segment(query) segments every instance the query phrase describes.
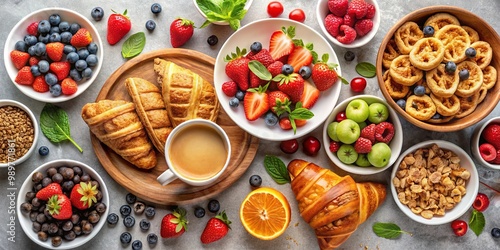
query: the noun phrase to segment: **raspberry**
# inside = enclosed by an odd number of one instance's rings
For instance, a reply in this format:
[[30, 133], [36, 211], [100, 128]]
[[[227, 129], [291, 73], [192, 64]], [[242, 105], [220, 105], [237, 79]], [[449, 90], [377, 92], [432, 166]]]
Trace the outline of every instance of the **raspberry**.
[[328, 3], [328, 7], [330, 11], [330, 12], [339, 17], [340, 17], [344, 16], [347, 12], [348, 6], [348, 0], [329, 0]]
[[364, 17], [367, 13], [367, 5], [365, 1], [363, 0], [353, 0], [348, 4], [347, 14], [351, 15], [355, 15], [357, 19], [360, 19]]
[[344, 22], [342, 23], [350, 27], [354, 27], [356, 20], [355, 16], [354, 15], [350, 15], [348, 14], [344, 16], [343, 19]]
[[354, 147], [355, 151], [359, 154], [365, 154], [370, 152], [372, 148], [372, 142], [368, 139], [361, 137], [359, 137], [356, 141], [354, 145]]
[[333, 14], [328, 14], [330, 15], [327, 15], [324, 21], [325, 27], [329, 34], [335, 37], [339, 35], [339, 30], [340, 26], [344, 23], [344, 19]]
[[497, 157], [497, 151], [492, 144], [488, 143], [482, 143], [479, 147], [479, 151], [481, 156], [485, 161], [490, 162], [496, 159]]
[[331, 141], [329, 147], [330, 152], [334, 153], [338, 151], [341, 145], [341, 143], [336, 141]]
[[49, 91], [49, 86], [46, 82], [44, 76], [40, 75], [40, 76], [35, 77], [35, 79], [32, 85], [34, 91], [42, 93]]
[[376, 141], [381, 142], [387, 143], [388, 144], [392, 139], [395, 133], [393, 124], [389, 122], [381, 122], [375, 126], [375, 137]]
[[375, 16], [376, 10], [374, 5], [367, 3], [366, 2], [367, 8], [367, 12], [364, 18], [371, 19]]
[[340, 28], [340, 32], [338, 36], [336, 38], [339, 42], [345, 44], [349, 44], [353, 42], [356, 38], [356, 32], [353, 28], [346, 25], [341, 25]]
[[490, 162], [490, 163], [495, 164], [500, 164], [500, 148], [498, 151], [497, 149], [497, 154], [495, 155], [497, 155], [495, 159], [491, 161]]
[[78, 88], [77, 83], [71, 78], [66, 78], [62, 80], [61, 85], [61, 89], [63, 94], [68, 95], [70, 95], [75, 94]]
[[223, 93], [229, 97], [231, 97], [235, 96], [238, 89], [236, 82], [232, 81], [227, 81], [229, 82], [224, 82], [222, 85], [222, 89]]
[[354, 27], [357, 33], [357, 37], [358, 35], [360, 37], [365, 35], [371, 31], [373, 27], [373, 21], [370, 19], [362, 19], [357, 21]]
[[38, 35], [38, 22], [34, 22], [32, 23], [27, 27], [27, 31], [29, 35], [36, 36]]
[[372, 123], [372, 124], [369, 125], [363, 128], [360, 133], [360, 137], [365, 138], [371, 141], [372, 144], [375, 143], [375, 129], [376, 125]]
[[281, 74], [283, 63], [284, 62], [279, 61], [275, 61], [267, 67], [268, 71], [271, 73], [272, 77], [274, 77], [280, 74]]

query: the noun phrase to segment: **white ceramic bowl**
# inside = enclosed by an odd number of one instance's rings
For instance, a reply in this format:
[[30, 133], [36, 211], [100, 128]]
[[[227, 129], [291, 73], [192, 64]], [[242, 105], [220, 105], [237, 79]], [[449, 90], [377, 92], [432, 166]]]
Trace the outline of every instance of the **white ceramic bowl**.
[[488, 167], [494, 169], [500, 170], [500, 165], [487, 162], [481, 157], [479, 149], [480, 144], [485, 141], [481, 138], [481, 135], [486, 126], [491, 123], [499, 123], [500, 125], [500, 117], [495, 117], [491, 118], [488, 120], [484, 120], [475, 126], [470, 143], [470, 150], [475, 160], [480, 163], [480, 165]]
[[[41, 9], [27, 15], [14, 26], [6, 39], [3, 53], [4, 55], [4, 63], [8, 74], [13, 84], [24, 94], [36, 100], [47, 103], [56, 103], [66, 101], [75, 98], [85, 91], [94, 81], [98, 75], [102, 65], [103, 59], [103, 46], [102, 41], [95, 26], [85, 17], [81, 14], [72, 10], [62, 8], [53, 7], [49, 8]], [[74, 22], [78, 23], [89, 31], [94, 41], [98, 46], [98, 50], [97, 54], [98, 60], [98, 64], [92, 68], [93, 73], [91, 78], [78, 82], [78, 88], [77, 92], [71, 95], [62, 95], [55, 97], [49, 92], [41, 93], [34, 91], [32, 87], [15, 83], [15, 79], [18, 72], [11, 61], [10, 56], [10, 52], [15, 49], [15, 43], [20, 40], [22, 40], [27, 33], [26, 29], [30, 23], [37, 21], [46, 20], [50, 17], [49, 16], [56, 13], [61, 16], [61, 20], [69, 22], [70, 24]]]
[[358, 48], [363, 46], [370, 42], [377, 32], [380, 25], [380, 10], [377, 1], [373, 0], [366, 0], [367, 3], [374, 5], [376, 10], [375, 15], [372, 20], [373, 20], [373, 28], [369, 33], [364, 36], [360, 38], [356, 38], [356, 40], [350, 44], [344, 44], [340, 42], [327, 31], [324, 24], [324, 20], [326, 16], [330, 13], [328, 6], [328, 0], [318, 0], [316, 8], [316, 17], [319, 25], [325, 37], [333, 43], [338, 46], [346, 48]]
[[[344, 100], [337, 105], [326, 120], [323, 129], [323, 145], [328, 156], [333, 163], [340, 168], [350, 173], [364, 175], [369, 175], [381, 172], [390, 167], [398, 158], [402, 148], [403, 142], [403, 132], [400, 120], [397, 114], [386, 102], [386, 101], [379, 97], [371, 95], [356, 95]], [[384, 167], [361, 167], [354, 164], [346, 164], [340, 161], [336, 154], [329, 151], [330, 139], [327, 132], [328, 125], [332, 122], [334, 122], [338, 113], [345, 110], [350, 101], [356, 99], [364, 99], [368, 104], [375, 103], [381, 103], [388, 107], [389, 113], [388, 121], [392, 122], [395, 130], [395, 134], [389, 145], [391, 149], [391, 157], [389, 163]]]
[[[109, 212], [109, 207], [110, 207], [108, 190], [105, 183], [98, 173], [91, 167], [81, 162], [68, 159], [60, 159], [45, 163], [34, 170], [26, 179], [19, 190], [16, 207], [19, 223], [23, 231], [32, 241], [39, 245], [48, 249], [71, 249], [81, 246], [89, 241], [98, 234], [101, 229], [106, 222], [106, 219]], [[51, 167], [60, 167], [62, 166], [78, 166], [94, 180], [99, 182], [100, 189], [103, 195], [101, 202], [105, 204], [107, 208], [105, 212], [100, 215], [100, 220], [94, 227], [92, 231], [89, 235], [82, 235], [77, 237], [71, 241], [63, 240], [62, 244], [55, 248], [51, 245], [51, 237], [45, 242], [39, 240], [37, 234], [32, 229], [32, 222], [29, 217], [29, 214], [26, 214], [21, 211], [21, 205], [25, 200], [25, 194], [33, 189], [32, 175], [36, 172], [40, 172], [44, 173]]]
[[[278, 125], [270, 127], [266, 125], [263, 118], [260, 118], [255, 121], [248, 121], [245, 116], [241, 102], [239, 108], [230, 108], [229, 103], [230, 97], [228, 97], [222, 92], [221, 87], [223, 83], [229, 80], [225, 72], [225, 65], [227, 64], [223, 59], [229, 54], [234, 53], [237, 46], [241, 49], [246, 48], [250, 52], [250, 46], [253, 42], [258, 41], [262, 43], [263, 48], [269, 48], [269, 42], [271, 35], [274, 31], [279, 30], [283, 27], [295, 26], [296, 32], [295, 38], [303, 40], [305, 44], [312, 42], [314, 45], [314, 49], [320, 57], [325, 53], [329, 53], [329, 63], [339, 64], [338, 58], [329, 43], [317, 32], [304, 24], [288, 19], [276, 18], [255, 21], [241, 28], [230, 36], [221, 48], [216, 59], [214, 71], [214, 84], [217, 95], [223, 108], [230, 118], [240, 127], [249, 133], [259, 138], [274, 141], [282, 141], [301, 137], [309, 133], [322, 124], [328, 116], [335, 105], [339, 97], [342, 83], [338, 80], [332, 87], [321, 93], [319, 98], [311, 110], [315, 115], [302, 127], [297, 128], [296, 134], [291, 130], [282, 130]], [[336, 70], [338, 75], [342, 75], [340, 65]]]
[[[390, 181], [390, 188], [395, 202], [402, 212], [408, 216], [408, 217], [417, 222], [428, 225], [439, 225], [449, 223], [458, 218], [468, 211], [471, 207], [477, 195], [479, 187], [479, 183], [478, 172], [470, 156], [460, 147], [450, 142], [442, 140], [427, 140], [429, 141], [424, 141], [412, 146], [402, 153], [394, 165]], [[415, 151], [420, 148], [427, 148], [436, 143], [441, 148], [453, 151], [460, 159], [460, 166], [470, 171], [470, 177], [466, 184], [466, 193], [458, 204], [452, 210], [446, 210], [445, 216], [435, 216], [430, 219], [426, 219], [412, 212], [408, 206], [401, 203], [397, 197], [397, 193], [392, 181], [395, 176], [400, 164], [404, 157], [410, 153]]]
[[[12, 106], [17, 107], [21, 109], [27, 113], [32, 122], [34, 131], [34, 136], [32, 144], [28, 151], [22, 156], [19, 158], [14, 157], [13, 161], [11, 162], [4, 163], [0, 163], [0, 168], [12, 166], [16, 166], [20, 164], [29, 158], [36, 149], [37, 143], [39, 136], [40, 133], [38, 123], [36, 118], [32, 111], [25, 105], [20, 102], [14, 100], [4, 99], [0, 99], [0, 107], [7, 106]], [[12, 142], [13, 146], [15, 146], [17, 142], [13, 141], [15, 142]], [[15, 147], [13, 148], [15, 151]]]
[[[196, 8], [201, 15], [205, 18], [207, 18], [206, 17], [205, 13], [201, 10], [197, 3], [197, 0], [193, 0], [193, 3]], [[230, 24], [226, 21], [215, 21], [211, 23], [213, 24], [220, 25], [228, 25]], [[244, 9], [247, 10], [249, 9], [253, 1], [254, 0], [247, 0], [245, 4], [245, 5]], [[222, 3], [222, 0], [221, 1]]]

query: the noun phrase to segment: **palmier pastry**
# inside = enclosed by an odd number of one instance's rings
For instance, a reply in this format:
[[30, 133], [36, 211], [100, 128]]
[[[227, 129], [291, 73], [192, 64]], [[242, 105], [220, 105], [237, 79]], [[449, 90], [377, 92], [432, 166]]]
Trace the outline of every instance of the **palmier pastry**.
[[435, 33], [435, 37], [441, 41], [445, 47], [445, 51], [444, 58], [446, 61], [450, 61], [458, 63], [466, 59], [465, 50], [471, 46], [470, 39], [468, 34], [461, 26], [457, 25], [446, 25], [439, 30]]
[[419, 120], [424, 121], [431, 119], [432, 117], [436, 112], [436, 107], [434, 103], [431, 98], [427, 95], [418, 96], [416, 95], [412, 95], [407, 98], [405, 110], [409, 115]]
[[471, 44], [480, 40], [480, 38], [478, 32], [474, 29], [469, 26], [466, 26], [462, 25], [462, 28], [468, 33], [470, 40], [470, 42]]
[[401, 55], [401, 53], [398, 48], [394, 39], [390, 39], [383, 53], [382, 63], [385, 68], [390, 68], [390, 65], [393, 59], [400, 55]]
[[458, 70], [451, 74], [447, 73], [445, 70], [445, 64], [440, 64], [439, 66], [431, 70], [426, 73], [426, 82], [432, 93], [433, 93], [437, 96], [442, 97], [448, 97], [452, 96], [455, 92], [458, 86], [459, 82]]
[[434, 28], [435, 32], [439, 31], [441, 28], [447, 25], [453, 24], [454, 25], [460, 25], [460, 23], [458, 19], [454, 16], [448, 13], [437, 13], [431, 16], [425, 21], [424, 26], [431, 26]]
[[436, 111], [440, 114], [444, 116], [454, 116], [460, 109], [460, 101], [458, 97], [454, 95], [450, 97], [440, 97], [436, 96], [433, 94], [429, 95], [436, 106]]
[[476, 93], [481, 87], [483, 83], [483, 72], [476, 63], [469, 61], [463, 61], [457, 65], [457, 71], [459, 72], [464, 69], [468, 70], [469, 76], [467, 79], [459, 81], [455, 94], [461, 97], [467, 97], [472, 95]]
[[423, 72], [419, 69], [412, 65], [409, 58], [409, 55], [400, 55], [393, 60], [390, 67], [389, 72], [393, 80], [400, 84], [407, 86], [411, 86], [420, 80], [423, 76]]
[[443, 43], [438, 39], [431, 37], [423, 38], [416, 42], [413, 47], [409, 54], [410, 58], [410, 62], [416, 67], [422, 70], [430, 70], [436, 67], [440, 64], [444, 57], [445, 52]]
[[478, 90], [476, 93], [471, 96], [465, 97], [458, 97], [460, 101], [460, 109], [455, 116], [457, 118], [462, 118], [472, 113], [475, 109], [477, 107], [480, 94]]
[[472, 58], [470, 58], [470, 60], [476, 62], [477, 65], [482, 69], [486, 68], [491, 62], [493, 53], [493, 51], [489, 43], [484, 41], [478, 41], [471, 44], [470, 47], [474, 48], [476, 51], [476, 56]]
[[405, 98], [411, 89], [408, 86], [402, 85], [392, 80], [392, 78], [389, 73], [389, 70], [386, 70], [383, 75], [384, 85], [390, 96], [394, 99], [398, 99]]
[[425, 36], [417, 23], [410, 21], [405, 23], [395, 31], [394, 37], [396, 44], [400, 52], [405, 55], [409, 54], [414, 44], [419, 40]]
[[492, 66], [490, 65], [488, 66], [482, 70], [483, 72], [483, 86], [488, 90], [492, 88], [493, 88], [497, 81], [497, 70]]

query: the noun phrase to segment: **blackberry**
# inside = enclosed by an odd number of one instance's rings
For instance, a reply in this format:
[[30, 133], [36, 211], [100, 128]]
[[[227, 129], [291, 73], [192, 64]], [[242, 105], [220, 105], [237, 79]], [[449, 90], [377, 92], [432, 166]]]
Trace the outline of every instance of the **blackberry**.
[[126, 216], [130, 215], [132, 210], [130, 206], [128, 205], [122, 205], [120, 208], [120, 214], [125, 217]]
[[211, 46], [213, 46], [217, 44], [218, 42], [218, 37], [216, 35], [212, 35], [207, 38], [207, 43]]
[[354, 52], [350, 51], [346, 51], [346, 53], [344, 55], [344, 59], [347, 61], [353, 61], [355, 59], [355, 55]]
[[195, 217], [200, 218], [204, 217], [205, 215], [205, 209], [201, 207], [200, 208], [199, 206], [195, 208], [194, 213]]
[[132, 239], [132, 235], [128, 232], [125, 232], [120, 235], [120, 242], [123, 244], [128, 244], [130, 243]]
[[102, 19], [104, 15], [104, 10], [100, 7], [96, 7], [91, 10], [91, 16], [95, 21], [99, 21], [102, 20]]
[[213, 213], [217, 213], [220, 209], [220, 205], [219, 201], [214, 199], [215, 200], [210, 200], [208, 204], [208, 210]]
[[262, 182], [262, 178], [258, 175], [252, 175], [249, 180], [250, 185], [253, 187], [257, 187], [261, 186]]

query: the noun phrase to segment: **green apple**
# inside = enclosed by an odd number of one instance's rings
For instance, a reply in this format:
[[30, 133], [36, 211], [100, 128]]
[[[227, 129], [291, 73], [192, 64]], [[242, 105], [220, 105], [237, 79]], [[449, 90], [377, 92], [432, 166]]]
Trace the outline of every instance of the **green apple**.
[[355, 163], [357, 166], [364, 167], [369, 167], [373, 165], [368, 161], [367, 156], [366, 154], [358, 154], [358, 157]]
[[365, 120], [364, 122], [362, 122], [358, 123], [358, 124], [360, 128], [360, 130], [361, 130], [367, 126], [367, 124]]
[[349, 164], [355, 163], [358, 157], [358, 154], [355, 150], [353, 145], [347, 144], [342, 144], [339, 148], [337, 152], [337, 156], [342, 163]]
[[350, 119], [346, 119], [339, 122], [339, 123], [336, 127], [336, 133], [339, 140], [341, 142], [345, 144], [351, 144], [353, 143], [359, 138], [360, 134], [360, 128], [357, 122], [354, 121]]
[[368, 120], [373, 123], [377, 124], [387, 120], [389, 116], [389, 111], [386, 105], [385, 105], [381, 103], [376, 103], [376, 102], [369, 105], [369, 113]]
[[336, 122], [331, 122], [327, 127], [327, 133], [330, 139], [334, 141], [339, 142], [339, 140], [336, 131], [337, 125], [340, 123], [335, 121]]
[[369, 108], [369, 104], [368, 106], [367, 102], [362, 99], [355, 99], [351, 101], [350, 101], [347, 106], [345, 111], [346, 113], [346, 117], [358, 123], [363, 122], [368, 118], [370, 113]]
[[389, 146], [385, 143], [381, 142], [377, 142], [379, 143], [375, 143], [372, 147], [372, 150], [367, 154], [367, 158], [368, 160], [373, 166], [378, 167], [386, 167], [389, 162], [391, 155], [391, 150]]

